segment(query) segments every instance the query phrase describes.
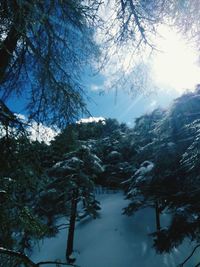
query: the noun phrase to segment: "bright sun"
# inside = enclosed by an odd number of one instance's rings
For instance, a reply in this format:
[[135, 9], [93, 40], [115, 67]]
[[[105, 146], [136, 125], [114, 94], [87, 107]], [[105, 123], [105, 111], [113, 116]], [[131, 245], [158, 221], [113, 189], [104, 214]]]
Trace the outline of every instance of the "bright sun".
[[156, 83], [160, 86], [167, 86], [171, 87], [180, 92], [186, 89], [194, 88], [196, 84], [200, 83], [200, 66], [197, 65], [198, 54], [196, 50], [189, 45], [185, 39], [175, 32], [168, 28], [162, 28], [160, 33], [163, 37], [159, 39], [157, 46], [163, 52], [158, 52], [153, 61], [153, 72], [155, 77]]

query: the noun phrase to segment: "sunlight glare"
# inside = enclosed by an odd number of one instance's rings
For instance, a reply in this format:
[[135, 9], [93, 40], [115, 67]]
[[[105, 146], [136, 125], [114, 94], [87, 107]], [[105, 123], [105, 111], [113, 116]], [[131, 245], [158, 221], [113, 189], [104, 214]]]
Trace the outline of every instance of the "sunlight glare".
[[153, 60], [153, 72], [155, 77], [156, 83], [160, 86], [169, 86], [182, 93], [185, 89], [190, 89], [194, 88], [197, 83], [200, 83], [200, 67], [197, 63], [198, 55], [197, 51], [192, 47], [187, 42], [182, 36], [171, 29], [167, 28], [162, 28], [160, 33], [163, 37], [159, 39], [157, 46], [161, 51], [156, 54]]

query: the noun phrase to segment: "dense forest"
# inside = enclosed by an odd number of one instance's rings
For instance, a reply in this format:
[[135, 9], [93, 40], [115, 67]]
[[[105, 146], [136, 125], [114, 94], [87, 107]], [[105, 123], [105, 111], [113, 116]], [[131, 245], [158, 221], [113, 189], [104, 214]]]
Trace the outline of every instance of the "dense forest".
[[[100, 186], [124, 191], [124, 197], [129, 200], [129, 204], [123, 208], [123, 216], [133, 216], [138, 210], [148, 207], [155, 211], [155, 231], [151, 233], [155, 251], [159, 253], [165, 253], [180, 245], [186, 237], [195, 241], [198, 248], [200, 235], [199, 170], [200, 159], [199, 148], [199, 132], [200, 94], [198, 85], [196, 91], [184, 94], [175, 100], [167, 110], [157, 109], [136, 119], [134, 127], [130, 128], [124, 123], [120, 123], [114, 119], [104, 119], [94, 122], [70, 124], [55, 137], [50, 144], [31, 140], [24, 124], [2, 103], [0, 111], [2, 133], [0, 141], [1, 145], [0, 176], [1, 174], [0, 193], [1, 210], [0, 214], [1, 266], [40, 266], [41, 263], [35, 263], [27, 256], [37, 241], [46, 237], [56, 236], [62, 227], [68, 227], [68, 240], [66, 248], [66, 258], [69, 265], [76, 260], [72, 257], [73, 247], [73, 241], [76, 221], [81, 220], [87, 216], [97, 219], [101, 204], [95, 198], [95, 188]], [[162, 227], [160, 220], [161, 213], [168, 213], [171, 219], [168, 226]], [[59, 225], [59, 218], [66, 218], [66, 224]], [[189, 255], [182, 255], [183, 260]]]
[[[200, 0], [107, 0], [54, 0], [48, 1], [34, 0], [0, 0], [0, 267], [78, 266], [75, 254], [75, 234], [82, 221], [91, 225], [101, 219], [103, 224], [102, 208], [107, 205], [107, 216], [112, 215], [109, 203], [120, 203], [118, 212], [109, 223], [113, 225], [113, 233], [126, 239], [122, 229], [114, 225], [119, 218], [135, 218], [140, 211], [154, 214], [154, 229], [149, 232], [152, 243], [152, 250], [158, 255], [170, 255], [187, 240], [190, 250], [187, 254], [182, 252], [180, 266], [186, 266], [192, 258], [195, 266], [200, 266], [200, 260], [194, 256], [200, 247], [200, 204], [199, 193], [200, 179], [199, 175], [200, 155], [200, 86], [197, 84], [195, 91], [188, 91], [179, 97], [166, 109], [158, 108], [135, 119], [134, 126], [130, 127], [116, 116], [85, 122], [81, 119], [91, 116], [88, 106], [91, 92], [97, 90], [100, 95], [114, 89], [116, 101], [119, 90], [127, 91], [131, 97], [146, 95], [158, 89], [152, 81], [149, 62], [154, 59], [150, 57], [159, 53], [158, 40], [167, 35], [163, 29], [167, 28], [169, 32], [174, 30], [177, 35], [182, 34], [196, 51], [195, 57], [191, 61], [199, 62], [200, 18]], [[45, 261], [37, 260], [32, 256], [43, 240], [55, 241], [58, 236], [63, 235], [63, 229], [67, 230], [66, 237], [65, 256], [61, 259], [48, 254]], [[56, 136], [48, 142], [33, 139], [31, 128], [43, 127], [56, 132]], [[112, 198], [98, 197], [98, 191], [111, 190], [119, 194]], [[170, 67], [181, 58], [175, 55], [170, 63]], [[187, 54], [185, 52], [183, 65], [187, 65]], [[146, 244], [141, 242], [143, 251], [147, 250]], [[132, 233], [132, 224], [129, 220], [129, 232]], [[168, 223], [163, 223], [163, 215], [168, 219]], [[143, 221], [148, 229], [150, 221]], [[184, 71], [181, 77], [191, 75]], [[108, 263], [106, 267], [119, 267]], [[193, 84], [199, 83], [195, 77]], [[109, 245], [108, 239], [102, 242]], [[129, 111], [135, 104], [134, 99]], [[42, 247], [47, 253], [49, 248]], [[175, 267], [168, 263], [164, 266]], [[103, 107], [100, 116], [104, 116]], [[129, 261], [128, 265], [135, 264]]]

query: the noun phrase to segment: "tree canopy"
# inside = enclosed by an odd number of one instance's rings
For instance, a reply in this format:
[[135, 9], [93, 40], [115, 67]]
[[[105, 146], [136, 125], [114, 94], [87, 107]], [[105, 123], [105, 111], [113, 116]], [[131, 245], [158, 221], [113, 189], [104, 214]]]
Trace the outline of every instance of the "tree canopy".
[[[177, 29], [186, 33], [195, 40], [198, 46], [199, 30], [199, 15], [198, 0], [179, 1], [175, 0], [166, 1], [162, 0], [151, 1], [147, 0], [114, 0], [103, 3], [99, 0], [65, 1], [52, 1], [48, 3], [44, 1], [27, 1], [11, 0], [0, 2], [0, 75], [1, 97], [3, 101], [13, 95], [26, 98], [26, 101], [29, 117], [41, 122], [63, 126], [67, 121], [71, 121], [87, 110], [84, 100], [85, 90], [83, 79], [85, 73], [90, 72], [95, 58], [106, 68], [106, 66], [99, 56], [101, 51], [111, 58], [114, 54], [123, 55], [120, 51], [128, 44], [132, 52], [148, 46], [153, 49], [160, 25], [165, 24], [176, 27]], [[133, 83], [130, 88], [136, 88]]]
[[[38, 240], [46, 236], [55, 235], [60, 230], [59, 219], [65, 216], [67, 222], [63, 227], [68, 227], [68, 221], [70, 217], [72, 233], [74, 232], [75, 221], [89, 215], [96, 217], [98, 206], [95, 197], [94, 190], [96, 186], [103, 186], [124, 189], [126, 196], [130, 201], [128, 206], [124, 208], [124, 213], [130, 215], [143, 208], [150, 207], [155, 210], [155, 230], [152, 234], [156, 250], [161, 253], [168, 252], [181, 244], [186, 237], [198, 243], [200, 236], [199, 220], [200, 216], [199, 201], [199, 168], [200, 164], [199, 147], [199, 123], [200, 97], [199, 86], [195, 92], [186, 93], [175, 100], [171, 107], [165, 110], [157, 109], [136, 119], [135, 125], [132, 129], [114, 119], [104, 119], [103, 121], [68, 125], [49, 145], [37, 142], [31, 142], [22, 134], [16, 135], [15, 128], [0, 138], [2, 153], [0, 164], [0, 199], [1, 207], [0, 236], [3, 245], [7, 252], [14, 248], [21, 252], [31, 248], [33, 240]], [[11, 257], [5, 255], [0, 257], [6, 264], [12, 260], [9, 266], [14, 266], [15, 260]], [[163, 214], [169, 214], [171, 221], [163, 227], [161, 218]], [[72, 236], [67, 256], [71, 255], [73, 248], [73, 234]], [[79, 203], [77, 207], [78, 202], [83, 203], [83, 208]], [[17, 235], [12, 235], [13, 231]]]
[[11, 95], [23, 96], [30, 100], [26, 103], [29, 111], [29, 116], [39, 121], [54, 123], [58, 125], [73, 119], [78, 116], [79, 112], [87, 111], [83, 99], [84, 92], [81, 83], [81, 77], [85, 70], [85, 66], [89, 67], [92, 63], [92, 58], [98, 54], [98, 50], [93, 38], [94, 29], [92, 27], [98, 5], [92, 2], [87, 5], [82, 1], [53, 1], [49, 2], [43, 1], [1, 1], [0, 6], [0, 73], [1, 97], [4, 101]]

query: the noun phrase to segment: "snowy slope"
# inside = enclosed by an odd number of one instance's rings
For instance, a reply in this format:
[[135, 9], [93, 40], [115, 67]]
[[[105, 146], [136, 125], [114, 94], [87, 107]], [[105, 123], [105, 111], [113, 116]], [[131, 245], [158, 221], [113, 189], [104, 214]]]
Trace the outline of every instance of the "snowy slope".
[[[172, 267], [177, 266], [191, 251], [193, 246], [188, 243], [183, 245], [171, 254], [161, 255], [157, 255], [152, 247], [152, 239], [147, 234], [155, 230], [155, 224], [154, 211], [150, 209], [146, 209], [139, 212], [134, 216], [130, 217], [121, 214], [122, 212], [122, 208], [127, 205], [127, 200], [124, 200], [122, 193], [118, 192], [119, 193], [104, 194], [98, 195], [102, 208], [99, 219], [93, 220], [89, 218], [86, 218], [82, 221], [77, 223], [75, 237], [75, 247], [77, 260], [76, 264], [82, 267], [163, 267], [167, 266]], [[32, 257], [35, 262], [42, 260], [47, 260], [65, 259], [65, 252], [67, 236], [66, 235], [66, 230], [62, 230], [56, 238], [46, 239], [40, 244], [40, 250], [37, 246], [34, 250]], [[193, 258], [194, 262], [191, 261], [186, 267], [194, 266], [197, 259]], [[167, 216], [162, 218], [162, 223], [167, 223]], [[51, 267], [46, 265], [44, 266]]]

